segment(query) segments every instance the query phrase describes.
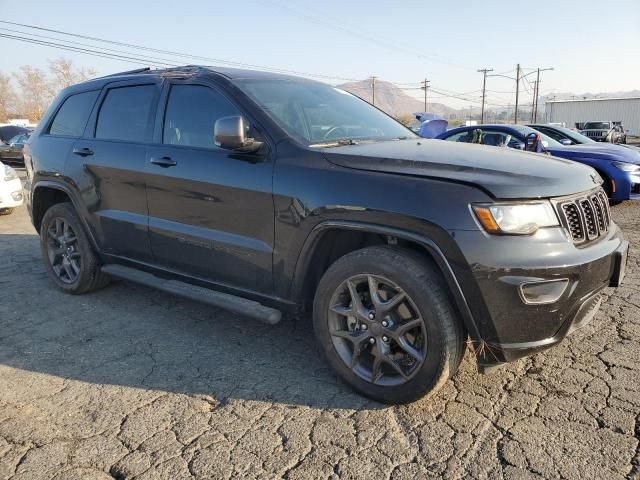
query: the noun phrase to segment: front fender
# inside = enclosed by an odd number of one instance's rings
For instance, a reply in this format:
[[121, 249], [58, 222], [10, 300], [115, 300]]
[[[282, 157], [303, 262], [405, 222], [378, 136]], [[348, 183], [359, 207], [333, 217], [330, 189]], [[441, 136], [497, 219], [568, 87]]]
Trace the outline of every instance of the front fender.
[[[348, 230], [393, 237], [406, 240], [423, 248], [428, 255], [434, 260], [447, 284], [458, 311], [470, 336], [475, 340], [480, 340], [481, 336], [472, 308], [464, 291], [469, 292], [469, 284], [464, 289], [459, 281], [454, 269], [467, 269], [465, 260], [451, 236], [446, 231], [438, 236], [441, 243], [446, 243], [447, 255], [437, 242], [430, 237], [401, 229], [377, 224], [343, 220], [326, 220], [316, 225], [311, 232], [304, 243], [296, 266], [292, 284], [292, 298], [299, 298], [302, 294], [306, 275], [314, 252], [323, 234], [332, 230]], [[475, 295], [476, 300], [480, 299], [480, 295]], [[446, 241], [442, 234], [450, 238]]]

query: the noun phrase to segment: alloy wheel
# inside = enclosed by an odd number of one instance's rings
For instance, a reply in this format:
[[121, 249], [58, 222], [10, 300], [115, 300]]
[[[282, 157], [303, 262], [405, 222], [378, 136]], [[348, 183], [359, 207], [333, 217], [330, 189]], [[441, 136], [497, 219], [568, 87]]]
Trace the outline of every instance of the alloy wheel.
[[394, 386], [406, 383], [418, 372], [426, 357], [427, 343], [426, 326], [415, 303], [405, 291], [393, 282], [379, 275], [358, 275], [347, 279], [336, 290], [331, 299], [328, 315], [329, 329], [334, 347], [342, 361], [359, 377], [374, 384], [385, 386]]
[[78, 249], [78, 242], [76, 234], [68, 221], [63, 218], [57, 217], [52, 219], [47, 227], [47, 253], [50, 264], [54, 273], [59, 280], [66, 284], [71, 284], [75, 282], [80, 274], [82, 257]]

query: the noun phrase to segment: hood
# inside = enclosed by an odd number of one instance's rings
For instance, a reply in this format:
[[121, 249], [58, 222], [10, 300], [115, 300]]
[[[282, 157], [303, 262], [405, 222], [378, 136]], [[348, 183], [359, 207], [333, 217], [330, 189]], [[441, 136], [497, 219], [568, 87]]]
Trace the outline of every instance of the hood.
[[348, 168], [380, 172], [426, 177], [474, 185], [487, 191], [495, 197], [503, 199], [557, 197], [593, 189], [601, 180], [593, 169], [577, 163], [539, 154], [518, 151], [513, 149], [452, 142], [440, 140], [410, 139], [355, 145], [328, 149], [323, 152], [329, 162]]
[[640, 151], [612, 144], [597, 144], [587, 143], [575, 145], [549, 148], [548, 150], [552, 155], [563, 158], [575, 160], [582, 158], [587, 158], [605, 161], [618, 161], [636, 164], [640, 164]]

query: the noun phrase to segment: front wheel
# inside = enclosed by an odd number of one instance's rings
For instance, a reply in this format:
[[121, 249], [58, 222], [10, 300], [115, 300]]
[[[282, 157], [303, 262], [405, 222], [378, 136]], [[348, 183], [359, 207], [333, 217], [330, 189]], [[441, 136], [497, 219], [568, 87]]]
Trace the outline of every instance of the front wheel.
[[3, 208], [1, 209], [0, 210], [0, 216], [3, 216], [12, 214], [14, 210], [14, 208]]
[[319, 343], [330, 364], [342, 378], [356, 390], [375, 400], [387, 403], [407, 403], [434, 392], [456, 372], [464, 351], [464, 339], [463, 328], [449, 300], [444, 282], [434, 267], [419, 255], [409, 250], [382, 246], [375, 246], [356, 251], [337, 260], [326, 272], [319, 283], [314, 303], [314, 328]]

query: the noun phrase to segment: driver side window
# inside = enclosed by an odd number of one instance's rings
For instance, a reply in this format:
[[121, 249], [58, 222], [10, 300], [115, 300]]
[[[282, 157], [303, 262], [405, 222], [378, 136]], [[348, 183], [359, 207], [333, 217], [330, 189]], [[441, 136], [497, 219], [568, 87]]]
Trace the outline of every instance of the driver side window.
[[164, 118], [163, 144], [213, 149], [218, 149], [214, 142], [214, 126], [216, 121], [223, 117], [241, 115], [240, 111], [222, 94], [210, 87], [198, 85], [173, 85], [171, 88]]
[[470, 131], [463, 131], [452, 135], [445, 138], [446, 141], [470, 143], [473, 137], [472, 130], [468, 130]]

